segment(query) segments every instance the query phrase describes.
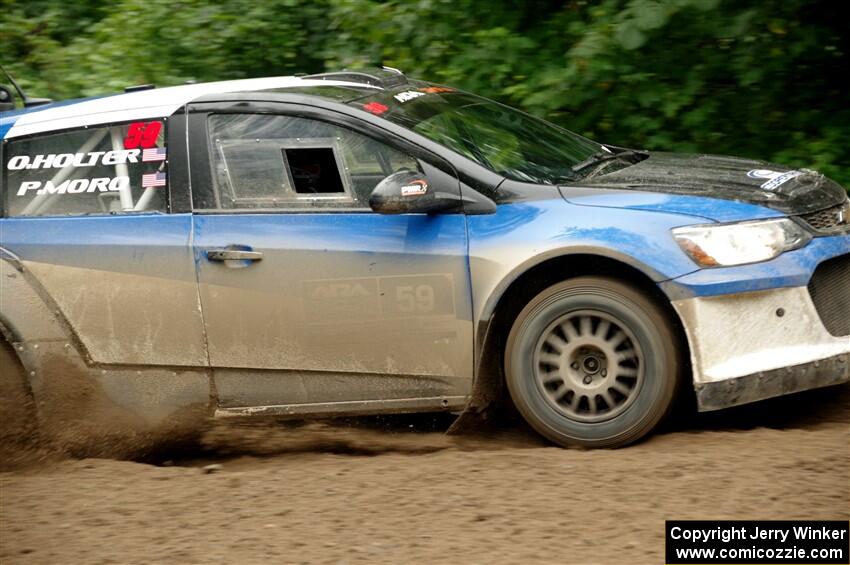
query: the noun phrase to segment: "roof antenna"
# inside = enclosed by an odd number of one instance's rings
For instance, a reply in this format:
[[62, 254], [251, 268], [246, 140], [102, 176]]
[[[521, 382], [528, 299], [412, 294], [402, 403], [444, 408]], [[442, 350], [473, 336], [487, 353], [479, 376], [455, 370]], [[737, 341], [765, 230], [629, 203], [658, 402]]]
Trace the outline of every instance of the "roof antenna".
[[23, 91], [10, 74], [0, 64], [0, 70], [5, 74], [9, 81], [21, 97], [23, 104], [25, 108], [47, 104], [53, 102], [53, 100], [46, 98], [29, 98]]

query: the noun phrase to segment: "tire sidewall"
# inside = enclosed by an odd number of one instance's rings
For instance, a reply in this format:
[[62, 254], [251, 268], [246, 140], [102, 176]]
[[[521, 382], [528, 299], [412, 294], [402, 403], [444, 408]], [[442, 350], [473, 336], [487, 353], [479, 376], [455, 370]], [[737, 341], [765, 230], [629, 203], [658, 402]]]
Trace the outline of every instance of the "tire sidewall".
[[[609, 279], [593, 277], [582, 277], [561, 283], [545, 290], [527, 305], [517, 318], [508, 339], [505, 358], [506, 379], [509, 391], [518, 409], [530, 424], [542, 434], [557, 443], [590, 446], [617, 446], [636, 440], [655, 426], [668, 410], [675, 394], [676, 376], [674, 341], [663, 315], [652, 303], [630, 287]], [[615, 317], [632, 333], [643, 353], [644, 379], [638, 395], [625, 411], [609, 420], [591, 423], [571, 420], [549, 404], [535, 378], [533, 365], [534, 353], [543, 332], [553, 321], [571, 312], [580, 310], [598, 310]]]

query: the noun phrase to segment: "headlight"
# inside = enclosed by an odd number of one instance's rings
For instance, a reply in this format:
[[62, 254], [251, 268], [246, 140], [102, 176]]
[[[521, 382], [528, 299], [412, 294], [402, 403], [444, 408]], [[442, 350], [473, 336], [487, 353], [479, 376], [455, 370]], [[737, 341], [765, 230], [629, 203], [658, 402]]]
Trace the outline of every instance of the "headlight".
[[732, 266], [769, 260], [784, 252], [802, 247], [811, 240], [811, 235], [796, 223], [787, 218], [774, 219], [721, 225], [717, 224], [676, 228], [672, 230], [673, 235], [680, 247], [699, 265], [703, 267]]

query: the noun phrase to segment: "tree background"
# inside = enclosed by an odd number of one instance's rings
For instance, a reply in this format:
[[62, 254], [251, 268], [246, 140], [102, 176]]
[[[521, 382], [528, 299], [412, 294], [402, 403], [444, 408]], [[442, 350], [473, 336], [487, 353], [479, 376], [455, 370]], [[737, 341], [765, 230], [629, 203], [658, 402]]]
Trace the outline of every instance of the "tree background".
[[61, 99], [119, 91], [128, 85], [150, 83], [160, 85], [328, 70], [385, 64], [403, 69], [409, 76], [446, 83], [506, 102], [603, 142], [648, 149], [733, 154], [818, 169], [850, 188], [850, 90], [850, 31], [844, 0], [612, 0], [590, 1], [422, 0], [400, 1], [350, 0], [116, 0], [108, 3], [89, 0], [0, 0], [0, 60], [30, 95]]

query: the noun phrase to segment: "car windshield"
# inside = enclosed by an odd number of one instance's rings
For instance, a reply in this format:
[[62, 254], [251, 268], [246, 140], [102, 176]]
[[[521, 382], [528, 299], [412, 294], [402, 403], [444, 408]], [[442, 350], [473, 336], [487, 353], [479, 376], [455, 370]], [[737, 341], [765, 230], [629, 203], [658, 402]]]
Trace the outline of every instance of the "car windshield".
[[604, 150], [602, 145], [525, 113], [484, 98], [444, 87], [427, 86], [419, 87], [411, 85], [407, 90], [371, 95], [350, 103], [412, 130], [451, 149], [499, 174], [515, 180], [547, 184], [556, 184], [579, 178], [584, 174], [572, 170], [573, 166]]

